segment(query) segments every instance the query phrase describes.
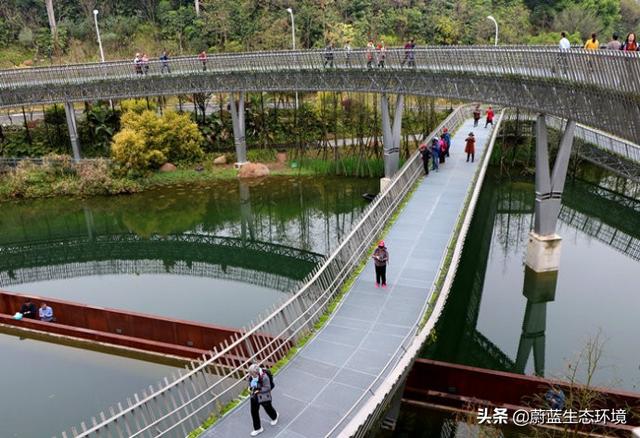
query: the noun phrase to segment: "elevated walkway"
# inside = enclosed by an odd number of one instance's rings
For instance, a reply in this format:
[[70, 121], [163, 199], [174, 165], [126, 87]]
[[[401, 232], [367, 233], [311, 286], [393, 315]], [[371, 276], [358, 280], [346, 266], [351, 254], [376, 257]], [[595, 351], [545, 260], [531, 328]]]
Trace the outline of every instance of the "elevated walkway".
[[[465, 201], [468, 190], [480, 165], [480, 159], [490, 137], [491, 129], [473, 128], [473, 121], [469, 119], [464, 122], [452, 138], [451, 155], [437, 173], [433, 172], [421, 182], [384, 239], [391, 254], [387, 272], [388, 288], [375, 289], [373, 264], [369, 261], [325, 327], [277, 374], [274, 404], [280, 415], [278, 426], [269, 426], [267, 417], [263, 415], [264, 437], [286, 437], [303, 438], [337, 436], [351, 417], [367, 399], [373, 383], [388, 370], [407, 337], [412, 335], [423, 314], [432, 286], [436, 282], [442, 257], [446, 249]], [[233, 437], [247, 435], [251, 430], [249, 404], [245, 403], [224, 417], [204, 434], [205, 437]], [[464, 141], [470, 130], [476, 135], [476, 163], [465, 162]]]

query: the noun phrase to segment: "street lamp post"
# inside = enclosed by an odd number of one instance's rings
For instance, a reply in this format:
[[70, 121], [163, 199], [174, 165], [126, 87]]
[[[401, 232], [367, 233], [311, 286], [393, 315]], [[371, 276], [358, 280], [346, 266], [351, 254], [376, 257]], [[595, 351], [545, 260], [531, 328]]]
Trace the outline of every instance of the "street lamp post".
[[493, 45], [497, 46], [498, 44], [498, 24], [496, 20], [493, 16], [489, 15], [491, 16], [487, 16], [487, 20], [488, 19], [494, 23], [495, 29], [495, 44]]
[[[294, 16], [292, 8], [291, 9], [290, 7], [285, 10], [290, 14], [291, 19], [292, 35], [292, 48], [295, 52], [296, 49], [295, 36], [295, 25]], [[296, 90], [295, 97], [295, 101], [296, 111], [298, 108], [298, 93]]]
[[101, 40], [100, 32], [99, 30], [97, 17], [99, 12], [97, 9], [93, 9], [95, 27], [96, 29], [97, 39], [99, 46], [100, 54], [101, 58], [101, 62], [105, 63], [105, 59]]

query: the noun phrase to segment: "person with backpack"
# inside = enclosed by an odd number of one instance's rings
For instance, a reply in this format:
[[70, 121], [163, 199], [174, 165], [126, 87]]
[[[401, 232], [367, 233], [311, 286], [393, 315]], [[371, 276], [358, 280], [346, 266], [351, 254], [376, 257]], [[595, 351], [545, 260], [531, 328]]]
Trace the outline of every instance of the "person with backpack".
[[439, 157], [439, 161], [440, 165], [445, 163], [446, 149], [446, 143], [442, 137], [438, 140], [439, 151], [440, 150]]
[[480, 106], [478, 104], [473, 111], [474, 127], [477, 127], [481, 116]]
[[451, 137], [449, 131], [448, 133], [448, 128], [444, 127], [441, 137], [444, 141], [446, 146], [446, 150], [445, 151], [446, 157], [450, 157], [450, 153], [449, 152], [451, 144]]
[[270, 425], [275, 426], [278, 421], [278, 414], [272, 405], [272, 397], [271, 392], [274, 386], [271, 372], [267, 368], [262, 368], [256, 364], [252, 364], [249, 368], [248, 380], [249, 384], [251, 414], [253, 425], [253, 430], [249, 436], [256, 436], [264, 431], [261, 425], [259, 410], [261, 405], [271, 419]]
[[429, 162], [430, 164], [431, 153], [429, 149], [425, 143], [422, 143], [419, 147], [419, 151], [421, 155], [421, 157], [423, 161], [423, 165], [425, 173], [425, 175], [429, 175]]
[[433, 166], [432, 164], [432, 170], [438, 171], [439, 165], [439, 161], [440, 149], [439, 140], [437, 136], [434, 136], [431, 143], [431, 153]]
[[486, 118], [485, 129], [490, 123], [493, 128], [493, 120], [495, 115], [493, 110], [491, 106], [490, 105], [486, 113]]
[[374, 261], [376, 280], [375, 287], [377, 288], [381, 286], [382, 288], [386, 288], [386, 268], [389, 258], [389, 254], [387, 249], [383, 240], [381, 240], [378, 244], [377, 248], [374, 251], [372, 257]]
[[468, 136], [465, 140], [465, 153], [467, 154], [467, 158], [466, 162], [469, 162], [469, 158], [471, 158], [471, 162], [473, 163], [474, 162], [475, 152], [475, 138], [473, 132], [470, 132]]

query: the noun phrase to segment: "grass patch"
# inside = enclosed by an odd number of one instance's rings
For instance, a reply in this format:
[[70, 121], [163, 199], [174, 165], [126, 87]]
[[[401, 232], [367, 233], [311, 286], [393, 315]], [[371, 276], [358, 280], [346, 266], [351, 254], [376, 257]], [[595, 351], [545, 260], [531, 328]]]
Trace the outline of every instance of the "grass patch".
[[[365, 267], [368, 261], [368, 254], [375, 249], [376, 244], [372, 243], [369, 250], [357, 266], [354, 271], [345, 281], [341, 287], [339, 293], [331, 299], [326, 309], [315, 324], [312, 329], [305, 333], [287, 353], [284, 357], [274, 364], [271, 368], [272, 372], [275, 374], [289, 363], [294, 356], [311, 340], [316, 333], [324, 327], [337, 307]], [[244, 401], [248, 395], [248, 391], [244, 390], [238, 398], [234, 399], [222, 408], [219, 414], [212, 414], [205, 420], [201, 426], [190, 433], [187, 438], [196, 438], [213, 425], [228, 412], [236, 407]], [[412, 186], [387, 222], [385, 226], [374, 239], [374, 243], [386, 236], [404, 208], [411, 198], [423, 178], [421, 176]]]

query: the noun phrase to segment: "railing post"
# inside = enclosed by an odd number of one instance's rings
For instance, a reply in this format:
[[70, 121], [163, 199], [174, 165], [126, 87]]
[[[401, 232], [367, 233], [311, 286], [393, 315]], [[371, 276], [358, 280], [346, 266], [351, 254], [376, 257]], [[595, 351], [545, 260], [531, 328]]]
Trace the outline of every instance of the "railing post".
[[78, 136], [76, 120], [74, 107], [72, 102], [65, 102], [64, 105], [66, 118], [68, 127], [69, 135], [74, 157], [75, 162], [79, 162], [81, 158], [80, 151], [80, 145]]

